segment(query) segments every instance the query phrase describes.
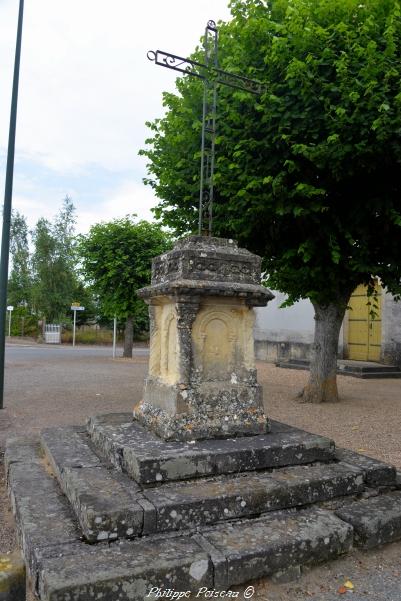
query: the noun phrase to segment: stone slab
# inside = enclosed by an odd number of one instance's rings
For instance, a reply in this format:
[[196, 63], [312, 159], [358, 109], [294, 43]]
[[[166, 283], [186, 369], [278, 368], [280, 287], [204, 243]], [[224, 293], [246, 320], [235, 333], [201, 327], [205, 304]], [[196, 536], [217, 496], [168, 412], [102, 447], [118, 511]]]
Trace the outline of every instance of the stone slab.
[[111, 540], [121, 537], [133, 537], [142, 534], [143, 528], [143, 509], [113, 477], [107, 470], [101, 467], [85, 468], [72, 468], [66, 467], [63, 471], [60, 478], [62, 489], [69, 500], [81, 527], [84, 536], [90, 542], [102, 540]]
[[59, 475], [60, 471], [67, 467], [74, 467], [78, 468], [89, 467], [97, 467], [101, 465], [101, 460], [90, 447], [86, 438], [85, 432], [76, 431], [73, 427], [61, 427], [49, 428], [42, 431], [40, 437], [41, 445], [56, 474]]
[[63, 545], [68, 545], [81, 540], [81, 534], [72, 511], [55, 478], [37, 460], [38, 441], [31, 444], [32, 455], [30, 463], [28, 456], [25, 463], [13, 461], [12, 448], [8, 447], [7, 451], [10, 458], [9, 477], [8, 484], [11, 504], [16, 521], [18, 536], [24, 557], [31, 575], [37, 574], [37, 555], [43, 549]]
[[354, 466], [363, 471], [366, 484], [370, 486], [387, 486], [396, 484], [396, 469], [392, 465], [386, 464], [380, 461], [347, 449], [341, 449], [337, 448], [336, 453], [336, 458], [342, 462]]
[[39, 584], [40, 597], [42, 601], [71, 601], [75, 599], [84, 601], [103, 599], [109, 601], [142, 601], [146, 598], [156, 599], [156, 589], [172, 589], [176, 591], [197, 590], [202, 586], [213, 588], [213, 567], [209, 557], [196, 542], [187, 537], [172, 538], [126, 542], [120, 545], [113, 544], [94, 553], [89, 549], [77, 554], [64, 557], [62, 563], [56, 558], [43, 561]]
[[157, 511], [157, 531], [165, 531], [183, 528], [189, 528], [235, 518], [257, 515], [274, 510], [310, 504], [361, 492], [364, 486], [362, 471], [355, 468], [339, 464], [320, 464], [308, 466], [299, 466], [278, 469], [268, 473], [262, 472], [242, 474], [234, 477], [222, 477], [179, 483], [169, 483], [156, 488], [146, 490], [143, 495], [153, 504]]
[[98, 450], [111, 460], [113, 464], [126, 472], [138, 482], [142, 484], [150, 484], [213, 475], [234, 473], [292, 465], [312, 463], [316, 461], [329, 461], [333, 459], [335, 447], [333, 440], [298, 430], [285, 432], [272, 430], [269, 434], [231, 439], [219, 439], [184, 442], [165, 442], [133, 421], [119, 423], [109, 422], [108, 415], [88, 419], [88, 430]]
[[228, 586], [244, 583], [249, 580], [272, 575], [295, 566], [325, 562], [349, 551], [353, 540], [353, 528], [329, 512], [316, 507], [308, 510], [275, 512], [261, 518], [222, 525], [202, 534], [206, 541], [226, 557], [226, 565], [221, 564], [222, 573], [218, 574], [219, 582]]
[[137, 536], [143, 532], [144, 508], [136, 501], [140, 487], [125, 475], [111, 472], [94, 452], [87, 433], [73, 433], [70, 428], [46, 429], [41, 436], [41, 441], [48, 459], [57, 476], [61, 489], [69, 500], [79, 522], [85, 537], [90, 543], [100, 540], [112, 540], [116, 538]]
[[369, 549], [391, 542], [401, 539], [401, 492], [397, 491], [354, 502], [336, 511], [336, 515], [346, 522], [353, 526], [355, 534], [355, 543], [365, 549]]
[[15, 463], [32, 463], [41, 464], [43, 460], [43, 454], [40, 443], [37, 437], [15, 437], [7, 440], [4, 456], [4, 463], [6, 476], [8, 477], [10, 466]]
[[18, 551], [7, 555], [0, 555], [0, 601], [25, 601], [26, 597], [26, 584], [25, 565]]

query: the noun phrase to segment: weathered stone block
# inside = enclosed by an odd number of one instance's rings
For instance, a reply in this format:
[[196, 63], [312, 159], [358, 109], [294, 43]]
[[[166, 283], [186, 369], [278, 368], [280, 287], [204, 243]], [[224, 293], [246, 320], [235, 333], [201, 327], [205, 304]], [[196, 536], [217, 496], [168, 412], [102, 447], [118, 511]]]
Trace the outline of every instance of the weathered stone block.
[[101, 460], [89, 446], [86, 432], [77, 431], [72, 427], [63, 427], [49, 428], [42, 431], [40, 438], [41, 445], [55, 473], [59, 477], [64, 468], [69, 467], [83, 468], [84, 467], [96, 467], [101, 465]]
[[272, 480], [284, 487], [284, 494], [280, 508], [292, 507], [316, 503], [342, 496], [346, 496], [360, 493], [364, 487], [363, 472], [353, 466], [332, 463], [328, 465], [324, 464], [301, 466], [294, 466], [272, 471], [270, 475]]
[[156, 594], [148, 596], [151, 591], [160, 588], [164, 590], [170, 588], [178, 591], [195, 590], [202, 586], [211, 587], [213, 583], [213, 569], [209, 556], [194, 541], [184, 537], [172, 539], [143, 540], [112, 545], [95, 553], [83, 550], [80, 554], [64, 557], [62, 563], [56, 559], [44, 560], [39, 587], [41, 598], [45, 601], [69, 601], [76, 599], [88, 601], [102, 599], [109, 601], [142, 601], [146, 598], [156, 598]]
[[26, 584], [25, 565], [18, 551], [7, 555], [0, 555], [0, 601], [25, 601], [26, 597]]
[[227, 558], [226, 586], [240, 584], [249, 580], [271, 575], [295, 566], [323, 562], [349, 551], [352, 545], [353, 531], [351, 526], [341, 521], [333, 514], [322, 509], [313, 508], [309, 510], [276, 512], [251, 521], [240, 521], [214, 528], [209, 532], [203, 532], [202, 536], [218, 551]]
[[365, 481], [369, 486], [381, 486], [396, 485], [396, 471], [395, 467], [364, 455], [355, 452], [347, 449], [341, 449], [337, 448], [336, 453], [336, 458], [343, 462], [354, 466], [363, 471], [364, 475]]
[[143, 509], [111, 475], [107, 470], [101, 467], [85, 468], [73, 468], [65, 467], [61, 476], [62, 489], [69, 500], [82, 529], [85, 538], [90, 542], [102, 540], [111, 540], [121, 537], [133, 537], [143, 533]]
[[[42, 464], [31, 462], [27, 456], [26, 463], [12, 461], [11, 446], [8, 450], [10, 458], [9, 479], [9, 491], [12, 509], [16, 519], [18, 535], [27, 566], [33, 578], [37, 571], [37, 554], [42, 549], [63, 544], [67, 545], [80, 540], [81, 536], [72, 512], [54, 477], [52, 477]], [[38, 455], [32, 455], [33, 460]], [[31, 447], [33, 451], [38, 447]]]
[[269, 473], [244, 474], [236, 477], [222, 477], [206, 480], [169, 484], [145, 491], [144, 494], [157, 509], [157, 531], [177, 529], [215, 523], [219, 521], [259, 514], [274, 510], [310, 504], [331, 499], [338, 496], [355, 494], [363, 490], [363, 479], [362, 472], [352, 467], [343, 466], [339, 464], [300, 466], [274, 470]]
[[4, 458], [5, 472], [8, 479], [9, 470], [11, 465], [15, 463], [35, 463], [41, 465], [43, 461], [43, 452], [39, 441], [37, 437], [15, 437], [7, 440], [7, 444], [5, 449]]
[[137, 493], [141, 490], [138, 484], [121, 473], [111, 474], [110, 470], [104, 466], [104, 462], [93, 452], [89, 435], [81, 433], [73, 434], [70, 428], [55, 428], [43, 431], [41, 438], [47, 457], [55, 472], [62, 490], [69, 500], [80, 524], [84, 535], [88, 541], [92, 542], [102, 540], [136, 536], [143, 533], [144, 509], [137, 501]]
[[212, 475], [225, 474], [309, 463], [316, 461], [329, 461], [333, 458], [335, 446], [332, 440], [298, 430], [283, 432], [272, 432], [265, 435], [227, 439], [215, 439], [192, 442], [165, 442], [135, 422], [114, 424], [107, 424], [107, 416], [102, 416], [101, 420], [90, 418], [88, 426], [88, 430], [99, 451], [110, 457], [114, 465], [118, 465], [139, 483], [148, 484]]
[[346, 522], [351, 524], [354, 528], [356, 544], [366, 549], [372, 548], [390, 542], [401, 539], [401, 492], [391, 492], [364, 500], [357, 501], [336, 511], [336, 515]]

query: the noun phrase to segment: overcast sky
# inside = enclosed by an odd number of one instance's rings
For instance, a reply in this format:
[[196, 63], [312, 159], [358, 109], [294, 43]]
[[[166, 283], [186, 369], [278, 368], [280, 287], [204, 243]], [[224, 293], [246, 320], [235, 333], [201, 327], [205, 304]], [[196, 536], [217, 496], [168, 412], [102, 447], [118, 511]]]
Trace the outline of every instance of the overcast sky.
[[[135, 212], [142, 218], [151, 219], [150, 209], [156, 202], [151, 189], [141, 183], [145, 173], [145, 160], [137, 155], [148, 134], [145, 122], [163, 115], [162, 91], [174, 89], [175, 73], [147, 61], [146, 54], [149, 49], [163, 49], [184, 56], [189, 54], [198, 43], [208, 19], [229, 20], [228, 0], [53, 0], [25, 0], [25, 9], [18, 112], [13, 206], [26, 216], [31, 227], [41, 215], [50, 218], [56, 213], [66, 194], [70, 195], [77, 209], [78, 231], [85, 232], [94, 223]], [[3, 196], [18, 5], [18, 0], [0, 0], [0, 192]]]

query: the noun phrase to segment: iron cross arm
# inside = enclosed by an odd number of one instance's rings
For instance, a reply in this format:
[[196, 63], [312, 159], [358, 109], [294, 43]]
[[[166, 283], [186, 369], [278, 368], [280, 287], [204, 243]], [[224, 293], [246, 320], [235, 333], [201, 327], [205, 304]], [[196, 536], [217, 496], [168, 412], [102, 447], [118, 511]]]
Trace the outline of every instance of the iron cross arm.
[[197, 61], [160, 50], [150, 51], [147, 54], [148, 59], [158, 65], [167, 68], [204, 80], [214, 81], [219, 84], [227, 85], [227, 86], [249, 92], [256, 95], [260, 95], [266, 89], [261, 82], [242, 76], [231, 73], [218, 68], [201, 63]]
[[203, 46], [205, 59], [203, 63], [160, 50], [147, 52], [148, 59], [160, 66], [203, 80], [204, 88], [202, 112], [201, 160], [199, 198], [199, 222], [198, 226], [199, 234], [203, 233], [203, 221], [208, 220], [208, 234], [212, 234], [213, 209], [214, 189], [213, 182], [215, 159], [216, 118], [217, 96], [217, 86], [221, 84], [253, 94], [260, 95], [266, 89], [264, 85], [258, 81], [220, 69], [218, 59], [218, 31], [215, 21], [209, 20], [206, 27]]

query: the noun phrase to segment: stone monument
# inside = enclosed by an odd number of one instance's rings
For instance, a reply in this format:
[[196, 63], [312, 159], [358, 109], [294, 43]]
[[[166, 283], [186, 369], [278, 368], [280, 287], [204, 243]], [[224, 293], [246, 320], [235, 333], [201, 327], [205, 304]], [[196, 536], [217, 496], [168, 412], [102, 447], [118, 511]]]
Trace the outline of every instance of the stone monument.
[[229, 240], [195, 237], [179, 241], [172, 251], [154, 259], [151, 286], [140, 291], [150, 305], [151, 323], [150, 365], [143, 398], [133, 412], [95, 416], [84, 426], [65, 426], [44, 430], [41, 435], [8, 441], [5, 457], [7, 479], [23, 555], [34, 590], [41, 601], [103, 600], [112, 601], [142, 601], [146, 599], [195, 597], [236, 596], [230, 587], [268, 576], [280, 581], [300, 577], [302, 569], [349, 552], [353, 545], [368, 548], [401, 539], [401, 491], [395, 468], [351, 451], [336, 449], [333, 441], [266, 418], [253, 358], [253, 306], [264, 306], [273, 295], [260, 285], [260, 259]]
[[264, 412], [262, 388], [257, 382], [253, 344], [254, 306], [266, 306], [273, 294], [260, 284], [261, 272], [261, 258], [244, 249], [240, 249], [235, 241], [213, 237], [192, 236], [177, 242], [172, 250], [153, 260], [151, 285], [137, 293], [150, 305], [150, 351], [149, 374], [145, 382], [144, 398], [134, 411], [135, 418], [164, 439], [180, 441], [267, 433], [268, 421]]

